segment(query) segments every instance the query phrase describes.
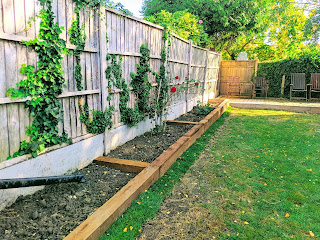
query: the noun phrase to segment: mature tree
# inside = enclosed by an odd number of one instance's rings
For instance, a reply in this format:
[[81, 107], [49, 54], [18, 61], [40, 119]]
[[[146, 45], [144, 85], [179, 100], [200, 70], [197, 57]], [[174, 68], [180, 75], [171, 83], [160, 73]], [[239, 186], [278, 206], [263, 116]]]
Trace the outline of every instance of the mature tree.
[[237, 41], [247, 35], [253, 35], [265, 30], [265, 27], [263, 23], [263, 18], [266, 7], [268, 1], [264, 0], [217, 0], [213, 1], [203, 0], [188, 0], [184, 1], [180, 0], [145, 0], [144, 2], [143, 11], [146, 16], [152, 15], [162, 10], [165, 10], [169, 12], [174, 12], [179, 11], [182, 9], [187, 9], [191, 13], [198, 16], [201, 21], [202, 19], [205, 32], [210, 36], [210, 44], [207, 46], [216, 51], [222, 50], [226, 50], [233, 59], [235, 57], [238, 51], [233, 47]]
[[[223, 51], [228, 58], [235, 59], [239, 52], [244, 51], [248, 51], [250, 56], [259, 58], [260, 60], [275, 59], [282, 59], [289, 56], [294, 57], [304, 48], [306, 40], [314, 44], [318, 44], [320, 33], [320, 0], [311, 0], [307, 2], [295, 0], [210, 0], [144, 0], [143, 12], [147, 17], [163, 10], [173, 13], [182, 9], [188, 9], [189, 12], [199, 17], [203, 22], [204, 31], [209, 35], [210, 43], [206, 46], [213, 50], [218, 51]], [[308, 19], [304, 13], [307, 8], [310, 13], [310, 18]]]
[[149, 17], [143, 18], [146, 20], [160, 25], [175, 33], [183, 38], [192, 40], [194, 44], [204, 47], [208, 45], [208, 35], [204, 32], [203, 27], [197, 16], [187, 12], [186, 10], [182, 11], [178, 11], [174, 13], [171, 13], [163, 10]]

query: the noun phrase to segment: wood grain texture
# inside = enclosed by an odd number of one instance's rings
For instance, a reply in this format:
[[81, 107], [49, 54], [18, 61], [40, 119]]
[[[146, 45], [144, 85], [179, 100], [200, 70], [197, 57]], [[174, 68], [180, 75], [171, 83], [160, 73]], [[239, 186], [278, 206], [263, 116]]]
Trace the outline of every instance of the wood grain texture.
[[5, 63], [5, 52], [4, 41], [1, 41], [0, 39], [0, 97], [2, 98], [6, 96], [7, 89], [6, 80]]
[[5, 161], [8, 156], [10, 155], [9, 140], [8, 129], [8, 125], [7, 106], [3, 105], [3, 106], [0, 105], [0, 147], [0, 162]]
[[169, 125], [195, 125], [200, 123], [198, 122], [182, 121], [174, 120], [166, 120], [166, 123]]
[[94, 160], [95, 163], [112, 167], [118, 169], [122, 171], [128, 172], [132, 172], [139, 173], [150, 164], [146, 162], [135, 161], [131, 160], [114, 158], [101, 156]]

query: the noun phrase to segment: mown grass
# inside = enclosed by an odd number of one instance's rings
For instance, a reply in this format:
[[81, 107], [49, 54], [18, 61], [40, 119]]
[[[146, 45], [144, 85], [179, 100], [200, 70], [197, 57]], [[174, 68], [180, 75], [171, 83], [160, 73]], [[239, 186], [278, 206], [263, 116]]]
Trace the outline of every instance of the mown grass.
[[183, 154], [171, 167], [166, 174], [151, 186], [148, 190], [141, 194], [139, 196], [137, 200], [133, 201], [132, 205], [128, 208], [124, 214], [120, 216], [106, 232], [105, 234], [100, 237], [100, 240], [117, 240], [121, 239], [122, 240], [135, 239], [140, 233], [143, 223], [155, 216], [161, 205], [165, 197], [170, 195], [174, 185], [178, 183], [181, 177], [187, 172], [189, 168], [205, 148], [207, 143], [210, 139], [218, 127], [220, 127], [225, 122], [225, 118], [230, 114], [230, 110], [227, 110], [195, 143], [186, 151]]
[[199, 204], [199, 206], [210, 210], [210, 218], [197, 220], [210, 231], [210, 224], [215, 223], [214, 229], [211, 233], [214, 238], [223, 239], [320, 239], [320, 189], [319, 185], [320, 167], [320, 115], [299, 114], [277, 111], [247, 110], [236, 109], [234, 116], [230, 117], [228, 124], [213, 145], [206, 147], [207, 159], [212, 159], [208, 164], [200, 166], [198, 170], [205, 172], [199, 179], [201, 190], [201, 195], [210, 200], [210, 204]]

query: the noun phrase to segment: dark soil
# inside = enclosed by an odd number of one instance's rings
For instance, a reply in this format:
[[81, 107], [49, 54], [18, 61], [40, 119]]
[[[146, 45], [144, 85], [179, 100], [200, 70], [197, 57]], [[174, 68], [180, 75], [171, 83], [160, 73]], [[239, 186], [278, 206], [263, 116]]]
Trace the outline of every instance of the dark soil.
[[134, 160], [145, 162], [151, 162], [154, 160], [167, 149], [190, 129], [194, 126], [192, 125], [167, 125], [164, 132], [158, 133], [147, 133], [143, 135], [139, 136], [123, 145], [118, 147], [114, 150], [109, 153], [108, 156], [111, 157], [123, 159]]
[[[32, 239], [63, 239], [82, 222], [116, 193], [122, 187], [136, 175], [134, 174], [126, 173], [101, 165], [92, 164], [87, 167], [76, 172], [85, 175], [85, 183], [67, 183], [48, 186], [32, 195], [21, 197], [10, 207], [0, 212], [0, 240], [8, 239], [13, 240], [17, 239], [21, 240]], [[160, 133], [155, 133], [149, 132], [130, 141], [110, 152], [107, 156], [118, 158], [148, 162], [152, 162], [170, 146], [195, 125], [167, 125], [165, 131]], [[179, 120], [190, 121], [199, 121], [206, 116], [204, 115], [199, 116], [191, 112], [180, 117]]]
[[[181, 137], [189, 130], [195, 125], [167, 125], [164, 132], [156, 133], [149, 132], [143, 135], [137, 137], [112, 151], [108, 155], [109, 157], [147, 162], [152, 162], [161, 154], [166, 150]], [[197, 122], [203, 119], [207, 115], [198, 115], [193, 110], [175, 119], [177, 120], [184, 121]]]
[[85, 183], [66, 183], [48, 186], [32, 195], [21, 197], [10, 207], [3, 210], [0, 214], [0, 239], [8, 239], [12, 240], [17, 239], [21, 240], [32, 239], [62, 239], [66, 236], [98, 208], [101, 206], [131, 179], [135, 176], [135, 174], [122, 172], [118, 170], [107, 167], [94, 164], [90, 164], [89, 166], [77, 172], [84, 175], [85, 179]]
[[178, 118], [176, 120], [184, 121], [197, 122], [201, 121], [206, 115], [198, 115], [192, 111], [182, 115]]

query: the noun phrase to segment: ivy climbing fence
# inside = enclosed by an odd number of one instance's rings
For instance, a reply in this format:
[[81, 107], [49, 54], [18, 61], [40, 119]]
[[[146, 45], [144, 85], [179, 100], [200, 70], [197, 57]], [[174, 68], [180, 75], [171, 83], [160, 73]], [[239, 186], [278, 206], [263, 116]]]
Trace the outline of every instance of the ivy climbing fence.
[[[168, 45], [167, 73], [169, 78], [170, 86], [179, 86], [187, 79], [194, 79], [199, 84], [199, 88], [191, 87], [172, 94], [169, 90], [170, 107], [186, 104], [186, 110], [190, 110], [198, 101], [205, 101], [209, 98], [215, 98], [219, 93], [219, 87], [218, 80], [221, 55], [193, 45], [192, 42], [173, 35], [169, 40], [163, 40], [164, 28], [131, 16], [127, 16], [118, 11], [112, 9], [101, 7], [97, 9], [80, 9], [79, 14], [79, 25], [83, 27], [86, 36], [84, 49], [81, 49], [80, 62], [75, 55], [76, 46], [71, 43], [69, 30], [72, 26], [72, 23], [77, 16], [75, 12], [76, 6], [72, 0], [53, 0], [52, 7], [56, 22], [64, 29], [59, 37], [66, 41], [66, 47], [71, 51], [64, 55], [61, 64], [64, 71], [63, 77], [65, 81], [62, 93], [57, 97], [62, 106], [63, 112], [62, 116], [63, 121], [59, 123], [59, 134], [66, 133], [73, 143], [93, 136], [87, 132], [86, 126], [80, 121], [81, 110], [78, 103], [87, 102], [92, 117], [91, 109], [101, 110], [110, 105], [115, 107], [112, 118], [114, 129], [122, 125], [119, 111], [120, 89], [109, 89], [105, 73], [108, 63], [106, 59], [107, 54], [113, 54], [123, 58], [122, 63], [123, 76], [128, 85], [131, 81], [131, 72], [135, 73], [141, 56], [139, 49], [142, 44], [147, 44], [150, 51], [150, 67], [155, 72], [159, 72], [161, 64], [161, 50]], [[13, 99], [7, 96], [8, 89], [15, 88], [17, 83], [27, 77], [20, 72], [21, 64], [37, 66], [39, 58], [34, 50], [22, 42], [33, 39], [39, 35], [41, 19], [37, 17], [42, 7], [37, 0], [0, 0], [0, 162], [19, 150], [21, 142], [30, 138], [26, 133], [26, 128], [32, 124], [33, 118], [25, 107], [25, 103], [29, 98], [17, 98]], [[83, 89], [78, 91], [75, 67], [80, 64], [82, 79], [80, 79]], [[136, 103], [135, 95], [130, 90], [130, 100], [127, 106], [133, 108]], [[149, 80], [153, 87], [157, 85], [154, 74], [149, 73]], [[112, 90], [114, 98], [106, 100]]]

